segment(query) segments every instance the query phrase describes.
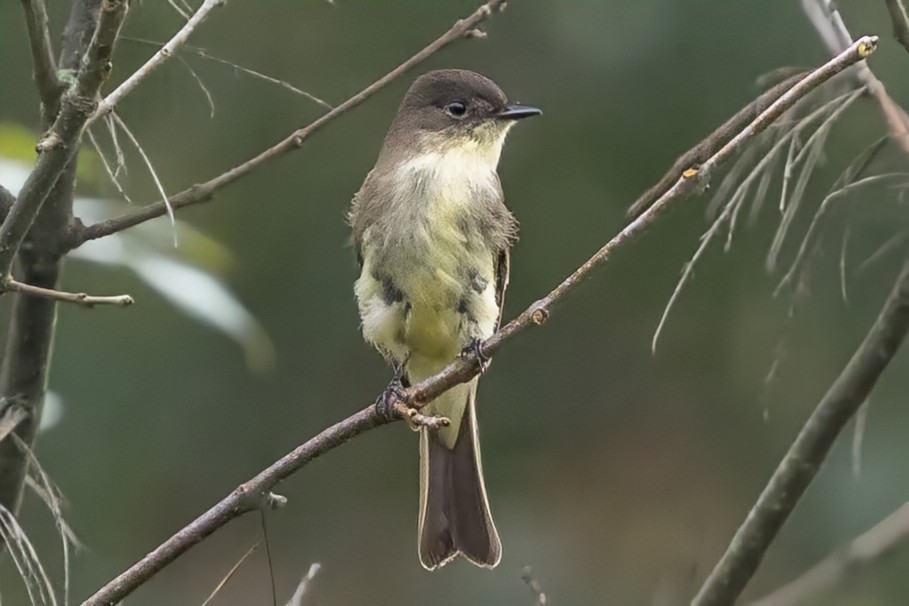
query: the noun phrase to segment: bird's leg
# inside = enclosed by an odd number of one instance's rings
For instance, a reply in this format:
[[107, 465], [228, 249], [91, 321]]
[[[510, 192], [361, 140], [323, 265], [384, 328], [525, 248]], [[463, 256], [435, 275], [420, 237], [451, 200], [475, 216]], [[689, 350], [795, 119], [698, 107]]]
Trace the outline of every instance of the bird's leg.
[[385, 390], [377, 399], [374, 404], [377, 414], [385, 420], [392, 421], [402, 417], [414, 431], [418, 430], [422, 427], [435, 430], [449, 425], [450, 421], [447, 417], [421, 414], [418, 410], [409, 406], [406, 402], [407, 395], [406, 389], [410, 386], [404, 371], [405, 361], [395, 367], [395, 373], [392, 380]]
[[406, 407], [406, 378], [404, 368], [407, 360], [395, 365], [395, 372], [392, 380], [380, 396], [376, 399], [375, 404], [376, 411], [380, 417], [386, 420], [393, 420], [402, 416], [398, 404], [402, 407]]
[[483, 340], [479, 338], [474, 337], [470, 341], [461, 351], [461, 357], [468, 358], [471, 354], [477, 359], [480, 369], [481, 374], [485, 372], [488, 369], [491, 359], [490, 357], [483, 353], [482, 348]]

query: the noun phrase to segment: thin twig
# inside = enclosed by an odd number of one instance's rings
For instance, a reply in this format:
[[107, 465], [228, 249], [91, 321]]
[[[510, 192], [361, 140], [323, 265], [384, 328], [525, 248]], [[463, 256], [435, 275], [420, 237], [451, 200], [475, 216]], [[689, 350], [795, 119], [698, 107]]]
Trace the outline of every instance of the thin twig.
[[75, 85], [62, 96], [62, 108], [53, 125], [36, 147], [39, 154], [37, 163], [19, 193], [18, 199], [8, 213], [0, 228], [0, 276], [8, 275], [14, 258], [43, 203], [53, 189], [64, 168], [76, 154], [87, 119], [95, 109], [98, 90], [108, 75], [111, 55], [121, 26], [127, 12], [128, 0], [103, 0], [94, 34]]
[[180, 62], [193, 78], [196, 82], [205, 97], [210, 109], [209, 116], [213, 119], [215, 115], [215, 107], [213, 95], [211, 93], [200, 76], [183, 57], [178, 57]]
[[175, 226], [175, 218], [172, 206], [168, 201], [167, 194], [150, 158], [146, 153], [137, 138], [115, 111], [111, 111], [108, 117], [114, 124], [115, 126], [120, 128], [138, 152], [163, 200], [173, 229], [173, 238], [175, 248], [178, 242]]
[[548, 603], [548, 599], [547, 595], [543, 589], [541, 583], [536, 579], [530, 566], [527, 565], [523, 567], [521, 577], [533, 594], [535, 599], [534, 606], [546, 606]]
[[56, 114], [60, 95], [63, 89], [63, 85], [57, 76], [57, 70], [48, 27], [48, 20], [44, 0], [21, 0], [26, 20], [33, 66], [33, 76], [43, 107], [46, 123], [50, 122]]
[[[387, 74], [308, 125], [296, 130], [279, 142], [239, 165], [203, 183], [197, 184], [174, 195], [169, 200], [172, 208], [177, 209], [210, 200], [216, 191], [248, 174], [265, 163], [299, 147], [313, 134], [324, 126], [368, 99], [408, 71], [451, 43], [464, 38], [480, 24], [505, 6], [505, 0], [489, 0], [467, 17], [458, 21], [445, 33]], [[100, 238], [120, 231], [165, 214], [166, 207], [162, 200], [118, 217], [80, 228], [75, 228], [71, 238], [70, 248], [74, 248], [89, 240]]]
[[109, 305], [125, 307], [134, 304], [134, 299], [128, 295], [100, 296], [94, 296], [83, 293], [70, 293], [22, 283], [8, 277], [0, 287], [0, 295], [4, 292], [16, 292], [24, 295], [33, 296], [64, 302], [74, 303], [89, 308], [99, 305]]
[[29, 416], [27, 409], [18, 404], [13, 404], [6, 407], [0, 416], [0, 441], [4, 440], [10, 433], [14, 431], [17, 426]]
[[889, 12], [893, 28], [894, 36], [899, 43], [909, 52], [909, 17], [901, 0], [884, 0]]
[[696, 167], [712, 155], [746, 125], [804, 77], [806, 73], [800, 72], [775, 85], [736, 113], [701, 142], [681, 155], [672, 166], [655, 185], [643, 193], [629, 208], [627, 213], [629, 217], [636, 217], [652, 204], [677, 181], [685, 170]]
[[751, 603], [750, 606], [797, 606], [808, 603], [829, 592], [846, 581], [855, 572], [879, 560], [909, 541], [909, 504], [904, 504], [870, 529], [831, 554], [798, 578], [762, 598]]
[[[897, 143], [909, 155], [909, 116], [888, 94], [883, 84], [875, 75], [864, 61], [856, 66], [856, 78], [866, 86], [878, 103], [890, 131]], [[852, 43], [852, 37], [832, 0], [801, 0], [804, 11], [828, 47], [832, 54], [838, 54]]]
[[[272, 488], [311, 461], [357, 435], [394, 420], [379, 415], [374, 405], [370, 405], [324, 430], [283, 457], [243, 484], [88, 598], [82, 606], [110, 605], [122, 600], [162, 569], [205, 538], [232, 520], [267, 505], [267, 496]], [[642, 214], [624, 228], [582, 265], [544, 297], [535, 302], [481, 345], [479, 354], [489, 357], [507, 341], [526, 328], [544, 323], [550, 314], [550, 310], [598, 267], [651, 226], [673, 202], [702, 191], [708, 185], [708, 175], [719, 165], [727, 161], [807, 94], [839, 72], [870, 54], [875, 48], [876, 38], [867, 37], [858, 41], [845, 52], [809, 74], [772, 104], [700, 166], [700, 171], [689, 171]], [[481, 371], [476, 354], [459, 358], [435, 375], [405, 390], [402, 404], [416, 410], [456, 384], [469, 381]]]
[[[333, 109], [332, 105], [310, 93], [296, 87], [290, 83], [268, 75], [251, 68], [245, 67], [236, 63], [213, 55], [201, 48], [186, 44], [182, 50], [192, 52], [200, 57], [232, 68], [248, 75], [265, 81], [278, 86], [293, 93], [306, 98], [320, 105], [329, 110]], [[156, 46], [160, 46], [160, 43], [147, 39], [135, 37], [122, 37], [126, 41]]]
[[232, 577], [242, 565], [253, 553], [257, 548], [263, 539], [260, 537], [252, 545], [231, 568], [228, 572], [220, 581], [200, 606], [208, 606], [220, 591]]
[[782, 460], [745, 520], [735, 534], [726, 551], [709, 576], [692, 602], [692, 606], [727, 606], [734, 603], [758, 567], [764, 554], [819, 470], [835, 440], [866, 399], [909, 331], [909, 261], [904, 266], [876, 321], [849, 362], [821, 400]]
[[[112, 184], [125, 201], [132, 203], [131, 199], [120, 182], [117, 176], [116, 170], [112, 168], [91, 129], [87, 129], [86, 133], [92, 146], [95, 150]], [[118, 160], [119, 162], [119, 153]]]
[[304, 597], [309, 588], [310, 584], [321, 568], [321, 564], [317, 563], [312, 563], [307, 572], [303, 577], [291, 597], [285, 606], [302, 606]]
[[198, 26], [206, 20], [212, 10], [223, 5], [226, 0], [205, 0], [199, 8], [177, 33], [162, 47], [138, 69], [102, 100], [100, 101], [94, 114], [89, 120], [89, 124], [111, 112], [118, 103], [127, 95], [143, 80], [174, 55], [177, 50], [183, 45]]

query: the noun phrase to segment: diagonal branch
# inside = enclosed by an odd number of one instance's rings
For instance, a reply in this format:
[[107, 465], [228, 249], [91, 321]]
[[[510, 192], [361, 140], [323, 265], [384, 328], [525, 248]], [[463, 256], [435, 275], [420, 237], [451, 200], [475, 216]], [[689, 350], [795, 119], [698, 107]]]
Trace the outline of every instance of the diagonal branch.
[[60, 95], [63, 90], [63, 85], [57, 76], [53, 50], [48, 29], [48, 20], [44, 0], [21, 0], [25, 16], [33, 65], [33, 76], [42, 104], [46, 123], [50, 122], [56, 114]]
[[[82, 606], [100, 606], [118, 602], [192, 547], [237, 517], [263, 507], [272, 488], [311, 461], [357, 435], [394, 420], [378, 415], [375, 406], [371, 405], [326, 429], [298, 447], [239, 487], [86, 600]], [[482, 344], [480, 353], [485, 357], [497, 351], [504, 342], [529, 326], [542, 324], [548, 317], [553, 306], [601, 265], [655, 222], [671, 204], [703, 190], [713, 169], [739, 152], [757, 135], [762, 132], [797, 102], [822, 83], [873, 52], [877, 38], [865, 37], [856, 42], [843, 53], [809, 74], [772, 104], [701, 165], [700, 170], [689, 170], [647, 210], [618, 233], [586, 262], [544, 297], [533, 304]], [[403, 400], [395, 403], [418, 409], [446, 390], [477, 375], [481, 368], [475, 355], [455, 361], [437, 374], [405, 390]]]
[[[876, 100], [887, 123], [888, 129], [898, 144], [905, 153], [909, 154], [909, 116], [891, 97], [883, 84], [876, 76], [866, 63], [860, 63], [856, 68], [856, 77], [869, 91]], [[851, 43], [852, 37], [832, 0], [802, 0], [803, 10], [828, 47], [832, 54], [838, 54]]]
[[179, 48], [185, 43], [194, 31], [209, 15], [212, 10], [223, 5], [226, 0], [205, 0], [200, 7], [176, 34], [143, 65], [132, 74], [113, 91], [100, 101], [94, 114], [90, 118], [87, 124], [91, 125], [95, 120], [106, 115], [143, 80], [174, 55]]
[[[230, 184], [270, 161], [301, 146], [313, 133], [348, 111], [358, 106], [405, 73], [451, 43], [466, 37], [472, 37], [476, 27], [495, 13], [505, 9], [505, 0], [489, 0], [467, 17], [456, 22], [450, 29], [419, 52], [384, 76], [305, 127], [296, 130], [284, 139], [241, 164], [203, 183], [194, 185], [170, 197], [169, 201], [171, 208], [176, 209], [210, 200], [218, 189]], [[168, 209], [164, 201], [159, 201], [118, 217], [73, 230], [70, 247], [75, 248], [89, 240], [97, 239], [164, 215]]]
[[99, 305], [110, 305], [123, 307], [132, 305], [134, 301], [132, 297], [128, 295], [97, 296], [79, 293], [66, 292], [23, 283], [11, 278], [7, 278], [2, 285], [4, 291], [15, 292], [30, 296], [77, 304], [89, 308]]
[[904, 504], [865, 532], [829, 555], [801, 576], [760, 599], [750, 603], [750, 606], [798, 606], [829, 592], [847, 581], [849, 576], [888, 555], [898, 548], [909, 543], [909, 504]]
[[909, 17], [901, 0], [885, 0], [886, 5], [892, 22], [894, 36], [899, 43], [909, 52]]
[[49, 130], [36, 147], [39, 157], [35, 167], [20, 190], [18, 198], [0, 226], [0, 276], [8, 275], [16, 254], [42, 205], [56, 184], [57, 180], [78, 149], [78, 144], [87, 120], [95, 109], [98, 90], [108, 75], [113, 47], [127, 11], [128, 0], [104, 0], [94, 34], [75, 85], [63, 95], [61, 111]]
[[909, 261], [904, 266], [878, 318], [843, 371], [829, 389], [803, 427], [719, 561], [692, 602], [692, 606], [724, 606], [733, 604], [758, 567], [764, 554], [820, 468], [835, 440], [865, 400], [909, 331]]
[[712, 155], [755, 117], [805, 76], [805, 72], [799, 72], [788, 77], [772, 87], [736, 113], [698, 144], [678, 157], [671, 167], [656, 184], [642, 194], [627, 210], [628, 217], [636, 217], [652, 204], [679, 179], [685, 170], [699, 165]]

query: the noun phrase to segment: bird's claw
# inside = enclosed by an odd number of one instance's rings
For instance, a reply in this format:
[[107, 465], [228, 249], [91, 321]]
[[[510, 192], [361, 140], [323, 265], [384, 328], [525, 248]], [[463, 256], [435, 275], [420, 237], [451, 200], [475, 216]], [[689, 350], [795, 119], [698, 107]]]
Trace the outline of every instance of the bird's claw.
[[474, 338], [461, 350], [461, 357], [467, 358], [472, 355], [475, 357], [479, 365], [481, 375], [488, 369], [491, 359], [491, 358], [482, 352], [483, 339]]

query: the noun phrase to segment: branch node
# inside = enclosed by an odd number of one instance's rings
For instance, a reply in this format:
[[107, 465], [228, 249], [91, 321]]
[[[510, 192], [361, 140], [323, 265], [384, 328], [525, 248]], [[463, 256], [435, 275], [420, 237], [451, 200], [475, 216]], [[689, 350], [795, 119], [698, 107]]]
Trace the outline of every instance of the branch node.
[[272, 509], [280, 509], [285, 507], [288, 502], [288, 498], [282, 495], [272, 492], [268, 492], [266, 496], [266, 502], [268, 506]]
[[63, 145], [63, 141], [59, 135], [54, 131], [50, 131], [36, 144], [35, 151], [39, 154], [48, 152], [55, 148]]
[[432, 430], [436, 430], [442, 427], [446, 427], [450, 425], [450, 421], [447, 417], [432, 415], [423, 415], [416, 409], [408, 406], [402, 402], [396, 402], [393, 408], [396, 413], [402, 418], [408, 422], [412, 429], [416, 430], [421, 427], [425, 427]]
[[550, 313], [548, 309], [544, 306], [540, 306], [532, 311], [531, 316], [532, 322], [536, 325], [542, 325], [549, 317]]
[[864, 59], [871, 55], [876, 49], [878, 44], [879, 38], [878, 36], [867, 36], [862, 39], [859, 42], [857, 50], [859, 55]]
[[479, 28], [473, 28], [475, 29], [468, 30], [465, 34], [465, 38], [474, 39], [480, 39], [488, 37], [486, 32]]

